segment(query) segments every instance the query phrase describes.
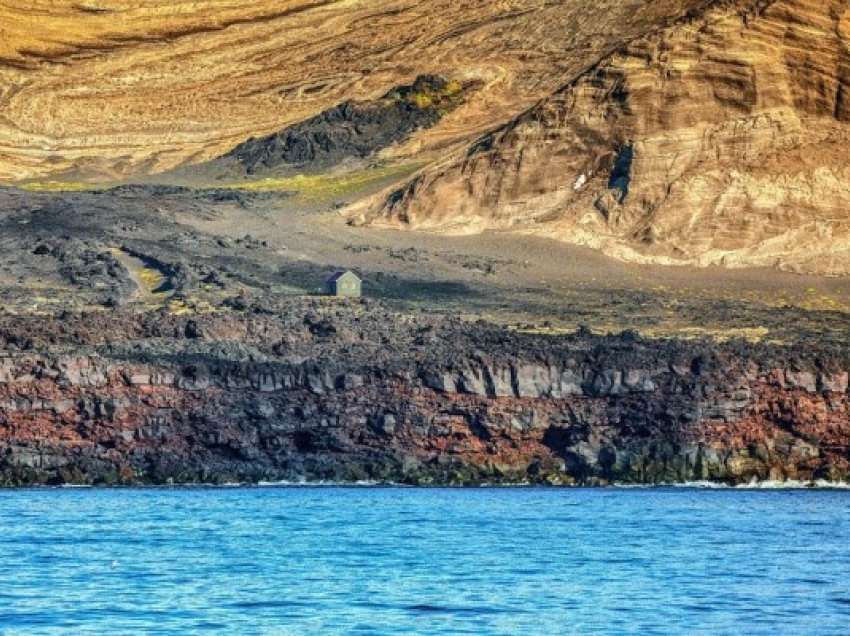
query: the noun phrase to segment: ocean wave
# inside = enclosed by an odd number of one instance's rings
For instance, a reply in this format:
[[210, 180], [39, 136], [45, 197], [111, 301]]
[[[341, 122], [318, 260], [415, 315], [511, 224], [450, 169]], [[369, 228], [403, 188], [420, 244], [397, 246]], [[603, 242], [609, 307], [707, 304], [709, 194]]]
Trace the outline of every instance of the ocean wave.
[[470, 488], [493, 489], [573, 489], [577, 488], [610, 489], [639, 489], [672, 488], [718, 490], [808, 490], [816, 489], [829, 490], [850, 490], [850, 482], [837, 482], [819, 479], [810, 481], [798, 480], [787, 480], [783, 481], [773, 480], [753, 481], [742, 484], [729, 484], [721, 482], [704, 481], [670, 482], [654, 484], [624, 483], [615, 483], [605, 486], [595, 486], [573, 485], [551, 486], [525, 482], [487, 482], [472, 486], [450, 486], [446, 485], [416, 486], [394, 482], [371, 480], [362, 480], [353, 482], [320, 480], [316, 481], [300, 480], [262, 481], [255, 483], [231, 483], [211, 486], [200, 484], [186, 485], [217, 488], [406, 488]]
[[[667, 482], [651, 484], [631, 483], [612, 483], [604, 486], [576, 485], [563, 485], [553, 486], [528, 482], [486, 482], [470, 486], [450, 485], [417, 486], [396, 482], [372, 480], [361, 480], [352, 482], [323, 480], [292, 480], [245, 482], [230, 482], [219, 484], [197, 483], [181, 483], [135, 486], [144, 489], [225, 489], [248, 488], [448, 488], [513, 489], [577, 489], [582, 488], [603, 489], [646, 489], [669, 488], [719, 490], [850, 490], [850, 482], [839, 482], [820, 479], [816, 480], [773, 480], [753, 481], [741, 484], [731, 484], [720, 482], [705, 481]], [[34, 487], [52, 489], [85, 489], [116, 488], [111, 486], [96, 486], [84, 484], [61, 484], [63, 485]], [[118, 488], [134, 488], [134, 486], [118, 486]]]
[[760, 481], [756, 480], [743, 484], [732, 485], [708, 481], [699, 481], [665, 484], [662, 486], [671, 487], [706, 489], [727, 489], [750, 490], [788, 490], [811, 489], [825, 489], [850, 490], [850, 482], [837, 482], [819, 479], [817, 480], [766, 480]]
[[361, 480], [352, 482], [338, 481], [328, 481], [324, 480], [314, 481], [300, 480], [296, 481], [288, 480], [281, 481], [261, 481], [254, 484], [241, 484], [247, 487], [254, 486], [263, 488], [286, 487], [327, 487], [331, 488], [348, 487], [361, 487], [365, 488], [374, 487], [401, 487], [405, 485], [393, 482], [387, 482], [372, 480]]

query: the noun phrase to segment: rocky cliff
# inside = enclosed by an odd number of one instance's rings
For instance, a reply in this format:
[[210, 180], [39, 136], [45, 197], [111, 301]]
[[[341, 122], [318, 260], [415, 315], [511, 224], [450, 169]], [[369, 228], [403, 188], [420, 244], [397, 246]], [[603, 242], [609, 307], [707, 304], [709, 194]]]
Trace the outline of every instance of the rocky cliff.
[[182, 318], [166, 314], [67, 315], [52, 323], [41, 317], [0, 317], [0, 484], [220, 482], [278, 480], [375, 480], [422, 484], [462, 484], [523, 482], [561, 484], [648, 483], [705, 480], [739, 484], [756, 479], [847, 479], [850, 474], [850, 356], [789, 347], [645, 341], [632, 334], [604, 337], [584, 333], [552, 338], [512, 333], [481, 323], [406, 317], [369, 302], [351, 305], [304, 299], [275, 308], [249, 307], [242, 312]]
[[502, 228], [527, 231], [601, 249], [621, 259], [653, 263], [742, 266], [779, 266], [795, 270], [834, 274], [848, 274], [850, 242], [850, 176], [846, 149], [850, 131], [850, 10], [843, 0], [740, 0], [713, 2], [695, 9], [671, 26], [635, 37], [529, 110], [436, 167], [430, 168], [371, 208], [351, 211], [357, 221], [460, 233]]

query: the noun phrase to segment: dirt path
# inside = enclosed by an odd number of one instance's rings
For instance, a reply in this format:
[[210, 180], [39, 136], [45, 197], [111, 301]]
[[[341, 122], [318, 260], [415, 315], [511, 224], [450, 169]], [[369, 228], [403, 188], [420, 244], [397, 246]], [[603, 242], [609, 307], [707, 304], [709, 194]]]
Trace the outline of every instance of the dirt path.
[[119, 247], [113, 247], [109, 249], [113, 255], [126, 269], [130, 277], [136, 285], [136, 290], [131, 298], [131, 302], [144, 304], [150, 307], [162, 306], [173, 293], [168, 276], [160, 270], [150, 265], [140, 258], [134, 256]]

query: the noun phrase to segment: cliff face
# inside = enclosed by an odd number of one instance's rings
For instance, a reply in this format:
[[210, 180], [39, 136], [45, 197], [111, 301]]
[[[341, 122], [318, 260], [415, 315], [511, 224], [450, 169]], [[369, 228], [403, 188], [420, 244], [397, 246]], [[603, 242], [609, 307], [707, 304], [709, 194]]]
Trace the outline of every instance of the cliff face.
[[777, 265], [796, 270], [838, 274], [848, 273], [850, 182], [846, 146], [850, 133], [850, 9], [840, 0], [761, 0], [713, 3], [706, 11], [694, 11], [675, 25], [631, 41], [530, 110], [436, 168], [429, 169], [360, 218], [374, 223], [464, 233], [493, 228], [529, 231], [597, 248], [622, 259], [672, 264]]
[[398, 150], [403, 154], [416, 154], [465, 140], [517, 115], [612, 47], [705, 1], [677, 0], [660, 3], [647, 0], [544, 2], [537, 0], [474, 0], [470, 2], [398, 0], [365, 2], [342, 0], [260, 0], [253, 2], [222, 2], [218, 0], [172, 0], [81, 2], [74, 0], [0, 0], [0, 113], [0, 180], [43, 178], [60, 173], [107, 178], [167, 170], [181, 164], [217, 158], [248, 138], [271, 134], [348, 100], [372, 100], [424, 73], [483, 84], [477, 95], [431, 130]]
[[[558, 484], [623, 482], [648, 483], [700, 480], [740, 483], [756, 479], [847, 479], [850, 472], [850, 401], [846, 360], [783, 348], [643, 341], [630, 336], [602, 338], [582, 335], [548, 338], [507, 333], [481, 324], [403, 319], [373, 305], [350, 308], [309, 306], [289, 307], [282, 316], [233, 314], [190, 319], [164, 316], [119, 318], [115, 332], [95, 317], [66, 317], [61, 326], [30, 329], [24, 321], [4, 322], [5, 353], [0, 364], [0, 482], [7, 484], [53, 483], [136, 483], [370, 479], [417, 483], [537, 482]], [[390, 325], [380, 337], [370, 337], [376, 324]]]

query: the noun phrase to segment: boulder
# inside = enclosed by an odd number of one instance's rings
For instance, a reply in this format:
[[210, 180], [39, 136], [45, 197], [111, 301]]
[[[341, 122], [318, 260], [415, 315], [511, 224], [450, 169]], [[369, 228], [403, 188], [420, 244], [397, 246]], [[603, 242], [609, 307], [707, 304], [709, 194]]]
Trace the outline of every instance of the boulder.
[[787, 385], [792, 388], [802, 389], [803, 390], [810, 393], [815, 393], [817, 390], [817, 383], [815, 374], [808, 371], [798, 371], [786, 370], [785, 375]]

